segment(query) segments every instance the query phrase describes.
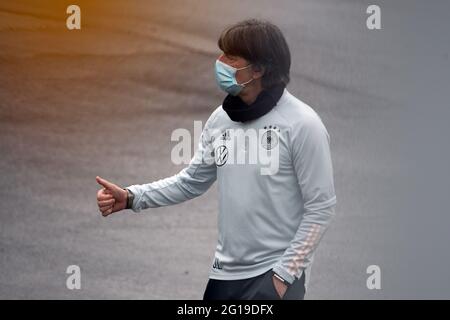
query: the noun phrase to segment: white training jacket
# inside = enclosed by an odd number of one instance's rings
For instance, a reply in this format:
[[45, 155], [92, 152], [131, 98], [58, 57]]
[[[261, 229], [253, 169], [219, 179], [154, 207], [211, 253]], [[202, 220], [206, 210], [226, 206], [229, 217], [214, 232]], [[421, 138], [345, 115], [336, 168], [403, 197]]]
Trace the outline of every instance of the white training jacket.
[[[311, 267], [315, 250], [334, 215], [336, 200], [330, 151], [330, 137], [320, 118], [314, 110], [285, 90], [276, 106], [262, 117], [244, 123], [232, 121], [221, 106], [214, 111], [205, 124], [196, 153], [188, 166], [175, 175], [152, 183], [127, 187], [135, 196], [132, 206], [133, 212], [139, 212], [143, 209], [177, 204], [201, 195], [217, 180], [219, 195], [219, 212], [218, 219], [219, 237], [209, 277], [213, 279], [228, 280], [245, 279], [259, 275], [271, 269], [290, 283]], [[306, 272], [306, 288], [309, 281], [309, 272]]]

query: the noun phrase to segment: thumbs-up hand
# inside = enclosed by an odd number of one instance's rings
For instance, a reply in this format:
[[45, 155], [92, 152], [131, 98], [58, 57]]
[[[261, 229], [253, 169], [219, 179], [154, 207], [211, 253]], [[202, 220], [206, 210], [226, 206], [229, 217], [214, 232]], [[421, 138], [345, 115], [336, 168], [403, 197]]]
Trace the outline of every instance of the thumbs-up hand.
[[97, 175], [96, 180], [103, 188], [97, 192], [97, 203], [100, 211], [104, 217], [105, 217], [112, 213], [122, 210], [126, 208], [127, 200], [127, 191], [112, 183], [98, 176]]

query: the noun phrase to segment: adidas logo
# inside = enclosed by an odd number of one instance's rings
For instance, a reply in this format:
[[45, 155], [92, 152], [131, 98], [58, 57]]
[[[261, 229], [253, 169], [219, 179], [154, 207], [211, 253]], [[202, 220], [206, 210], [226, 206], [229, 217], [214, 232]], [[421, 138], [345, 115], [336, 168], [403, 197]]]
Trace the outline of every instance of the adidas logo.
[[220, 261], [217, 257], [216, 259], [215, 257], [213, 265], [213, 269], [218, 269], [218, 270], [222, 269], [222, 266]]

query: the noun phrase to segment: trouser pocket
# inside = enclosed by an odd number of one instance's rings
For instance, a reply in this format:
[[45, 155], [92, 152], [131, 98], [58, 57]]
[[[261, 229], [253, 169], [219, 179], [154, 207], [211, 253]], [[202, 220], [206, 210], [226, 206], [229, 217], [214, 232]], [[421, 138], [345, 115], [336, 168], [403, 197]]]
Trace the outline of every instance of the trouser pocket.
[[251, 299], [260, 300], [281, 300], [281, 298], [278, 293], [274, 285], [273, 280], [273, 272], [274, 271], [270, 270], [265, 273], [263, 277], [261, 277], [259, 283], [257, 283], [257, 288], [254, 295]]
[[305, 291], [305, 272], [303, 272], [301, 277], [299, 279], [295, 279], [293, 283], [289, 286], [283, 297], [283, 300], [302, 300], [304, 299]]
[[288, 287], [282, 298], [281, 298], [276, 289], [273, 280], [273, 270], [268, 270], [270, 271], [266, 272], [257, 285], [258, 286], [252, 299], [261, 300], [303, 300], [305, 293], [305, 274], [304, 271], [302, 275], [299, 279], [295, 279], [293, 283], [290, 285]]

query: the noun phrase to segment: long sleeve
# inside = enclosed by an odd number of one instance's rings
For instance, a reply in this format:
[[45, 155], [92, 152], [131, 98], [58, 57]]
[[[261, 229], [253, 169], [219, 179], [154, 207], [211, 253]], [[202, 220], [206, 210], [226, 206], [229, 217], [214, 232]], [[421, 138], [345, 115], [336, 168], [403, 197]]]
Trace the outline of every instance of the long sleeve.
[[143, 209], [172, 205], [203, 195], [216, 180], [216, 166], [214, 162], [214, 158], [211, 154], [211, 150], [210, 145], [211, 141], [210, 136], [211, 128], [215, 115], [215, 111], [207, 121], [203, 130], [198, 144], [198, 148], [188, 166], [173, 176], [150, 183], [139, 185], [134, 185], [127, 187], [135, 196], [131, 209], [135, 212], [139, 212]]
[[290, 283], [301, 276], [302, 272], [312, 261], [313, 254], [330, 223], [335, 213], [334, 208], [337, 202], [334, 187], [332, 162], [330, 152], [330, 137], [325, 127], [319, 117], [312, 117], [299, 127], [293, 126], [291, 132], [291, 151], [293, 164], [300, 187], [304, 205], [302, 218], [298, 229], [290, 245], [274, 268], [274, 271]]

